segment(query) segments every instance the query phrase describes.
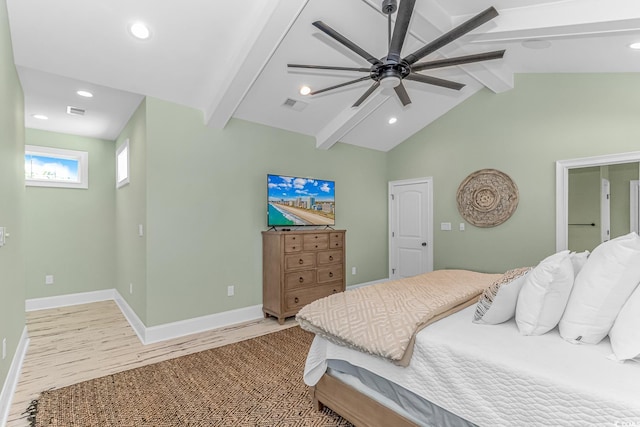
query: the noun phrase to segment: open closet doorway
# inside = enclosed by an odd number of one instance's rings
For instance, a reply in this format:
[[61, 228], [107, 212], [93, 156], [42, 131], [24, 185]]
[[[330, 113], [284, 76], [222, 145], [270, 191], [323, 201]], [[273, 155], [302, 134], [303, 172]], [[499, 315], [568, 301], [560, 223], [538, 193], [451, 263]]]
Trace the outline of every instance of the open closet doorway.
[[389, 278], [398, 279], [428, 272], [433, 271], [433, 182], [432, 177], [389, 182]]

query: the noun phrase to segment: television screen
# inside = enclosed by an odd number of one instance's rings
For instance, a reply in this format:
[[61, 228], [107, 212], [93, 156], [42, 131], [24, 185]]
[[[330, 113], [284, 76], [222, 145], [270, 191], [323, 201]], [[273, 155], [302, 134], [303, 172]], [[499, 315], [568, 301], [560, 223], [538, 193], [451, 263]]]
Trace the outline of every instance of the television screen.
[[284, 226], [331, 226], [335, 225], [335, 182], [308, 178], [274, 175], [269, 174], [267, 178], [268, 196], [268, 210], [267, 214], [269, 227]]

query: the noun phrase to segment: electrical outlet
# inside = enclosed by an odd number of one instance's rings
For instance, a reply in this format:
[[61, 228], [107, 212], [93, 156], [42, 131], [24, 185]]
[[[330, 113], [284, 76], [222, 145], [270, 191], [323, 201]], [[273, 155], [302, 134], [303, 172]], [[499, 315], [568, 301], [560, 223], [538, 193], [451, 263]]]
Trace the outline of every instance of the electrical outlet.
[[129, 285], [129, 293], [132, 294], [133, 294], [133, 285], [131, 282]]
[[235, 290], [234, 285], [231, 285], [227, 287], [227, 296], [229, 297], [234, 296]]
[[2, 359], [4, 360], [6, 357], [6, 338], [3, 338], [2, 343]]
[[52, 275], [46, 275], [45, 278], [45, 283], [46, 285], [50, 285], [54, 284], [54, 276]]
[[459, 226], [459, 231], [465, 231], [465, 223], [460, 223]]
[[5, 239], [6, 235], [6, 228], [4, 227], [0, 227], [0, 247], [4, 246], [6, 241]]
[[353, 267], [352, 268], [352, 275], [356, 275], [357, 274], [357, 270], [355, 266]]

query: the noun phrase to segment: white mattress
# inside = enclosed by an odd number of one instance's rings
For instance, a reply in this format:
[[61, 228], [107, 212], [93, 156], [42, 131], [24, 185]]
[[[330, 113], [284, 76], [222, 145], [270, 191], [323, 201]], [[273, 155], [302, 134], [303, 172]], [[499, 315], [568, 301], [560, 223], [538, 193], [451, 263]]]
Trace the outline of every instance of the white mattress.
[[498, 325], [481, 325], [470, 322], [476, 307], [472, 306], [424, 328], [417, 336], [413, 357], [409, 367], [403, 368], [384, 360], [333, 344], [319, 337], [314, 338], [305, 367], [304, 378], [306, 385], [315, 385], [325, 371], [327, 359], [340, 359], [368, 370], [397, 384], [465, 419], [482, 426], [640, 426], [640, 363], [631, 362], [619, 363], [607, 358], [611, 353], [610, 342], [606, 340], [597, 345], [577, 345], [566, 342], [559, 336], [557, 329], [538, 337], [520, 335], [514, 321]]

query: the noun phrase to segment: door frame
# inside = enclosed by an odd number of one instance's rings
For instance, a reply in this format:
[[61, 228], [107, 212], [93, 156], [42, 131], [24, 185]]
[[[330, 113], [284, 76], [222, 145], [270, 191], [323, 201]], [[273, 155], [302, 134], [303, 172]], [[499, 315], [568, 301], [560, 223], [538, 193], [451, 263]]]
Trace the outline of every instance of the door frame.
[[640, 162], [640, 151], [631, 152], [598, 156], [556, 161], [556, 251], [564, 250], [568, 248], [568, 173], [569, 169], [594, 166], [601, 166], [624, 163]]
[[433, 271], [433, 255], [434, 251], [433, 244], [433, 177], [423, 177], [419, 178], [389, 181], [388, 186], [388, 250], [389, 254], [388, 265], [388, 276], [391, 277], [391, 271], [393, 263], [392, 238], [393, 211], [392, 208], [392, 191], [395, 186], [402, 185], [423, 184], [427, 184], [428, 189], [427, 204], [428, 202], [427, 211], [427, 231], [428, 235], [427, 244], [427, 261]]

